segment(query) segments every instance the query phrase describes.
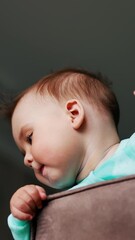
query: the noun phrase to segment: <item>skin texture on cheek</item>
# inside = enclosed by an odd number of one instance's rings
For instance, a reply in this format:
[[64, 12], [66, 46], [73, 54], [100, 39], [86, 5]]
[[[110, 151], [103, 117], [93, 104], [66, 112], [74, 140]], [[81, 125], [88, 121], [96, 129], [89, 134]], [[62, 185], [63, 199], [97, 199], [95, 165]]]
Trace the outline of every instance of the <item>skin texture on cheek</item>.
[[35, 173], [36, 178], [44, 184], [55, 188], [62, 188], [64, 185], [64, 188], [70, 186], [74, 184], [78, 170], [79, 167], [77, 162], [68, 155], [65, 156], [65, 158], [61, 156], [59, 158], [58, 154], [56, 157], [49, 159], [49, 160], [46, 165], [43, 166], [42, 173], [38, 173], [36, 170]]
[[35, 173], [37, 179], [44, 184], [55, 188], [66, 188], [71, 186], [75, 183], [76, 177], [80, 168], [80, 161], [79, 159], [81, 155], [80, 153], [78, 144], [77, 143], [75, 147], [75, 141], [74, 144], [70, 141], [69, 143], [63, 142], [62, 143], [64, 144], [55, 144], [55, 147], [53, 148], [48, 146], [48, 149], [46, 146], [46, 152], [44, 146], [42, 149], [40, 145], [40, 151], [36, 151], [36, 153], [35, 157], [37, 162], [39, 162], [44, 165], [43, 170], [43, 175], [36, 172]]

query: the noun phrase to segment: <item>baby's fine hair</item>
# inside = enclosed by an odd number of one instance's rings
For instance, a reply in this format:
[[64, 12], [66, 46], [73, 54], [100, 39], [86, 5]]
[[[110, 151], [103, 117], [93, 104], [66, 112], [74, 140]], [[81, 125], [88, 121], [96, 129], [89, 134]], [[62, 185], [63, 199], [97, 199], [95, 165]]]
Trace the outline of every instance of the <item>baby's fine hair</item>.
[[48, 75], [44, 77], [22, 92], [14, 99], [12, 106], [10, 109], [10, 113], [9, 114], [11, 119], [14, 110], [17, 104], [22, 97], [29, 92], [34, 89], [36, 89], [36, 92], [41, 94], [42, 95], [46, 94], [46, 93], [60, 101], [64, 99], [75, 98], [84, 99], [91, 103], [95, 104], [98, 108], [100, 108], [104, 109], [109, 113], [110, 113], [114, 121], [116, 128], [117, 128], [119, 120], [119, 106], [115, 95], [111, 88], [111, 84], [100, 74], [97, 74], [89, 72], [84, 70], [76, 69], [65, 69], [58, 71]]

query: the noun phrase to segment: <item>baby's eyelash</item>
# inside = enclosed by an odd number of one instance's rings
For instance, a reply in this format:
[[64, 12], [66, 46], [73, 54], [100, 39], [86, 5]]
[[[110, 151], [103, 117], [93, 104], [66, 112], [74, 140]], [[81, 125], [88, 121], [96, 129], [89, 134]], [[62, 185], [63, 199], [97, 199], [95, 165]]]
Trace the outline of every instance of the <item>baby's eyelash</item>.
[[30, 144], [32, 144], [32, 137], [33, 133], [29, 134], [26, 138], [26, 141]]
[[25, 157], [25, 152], [22, 150], [21, 152], [23, 157]]

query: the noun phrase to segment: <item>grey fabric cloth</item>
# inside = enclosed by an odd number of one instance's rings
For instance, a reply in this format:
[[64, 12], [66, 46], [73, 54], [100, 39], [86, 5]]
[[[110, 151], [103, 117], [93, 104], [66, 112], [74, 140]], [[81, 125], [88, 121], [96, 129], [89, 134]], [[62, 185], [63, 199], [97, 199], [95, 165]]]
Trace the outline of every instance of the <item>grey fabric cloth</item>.
[[32, 223], [32, 231], [31, 240], [100, 240], [135, 240], [135, 175], [127, 177], [114, 180], [102, 182], [94, 184], [84, 187], [73, 190], [66, 191], [48, 196], [48, 198], [43, 209], [39, 213]]

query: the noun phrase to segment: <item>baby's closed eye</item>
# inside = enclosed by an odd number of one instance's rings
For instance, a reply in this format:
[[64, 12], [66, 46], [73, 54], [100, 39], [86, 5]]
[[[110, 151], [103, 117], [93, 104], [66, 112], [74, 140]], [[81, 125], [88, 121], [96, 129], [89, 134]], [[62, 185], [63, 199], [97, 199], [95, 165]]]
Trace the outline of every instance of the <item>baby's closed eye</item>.
[[26, 137], [26, 141], [31, 145], [32, 145], [32, 139], [33, 133], [31, 133]]

